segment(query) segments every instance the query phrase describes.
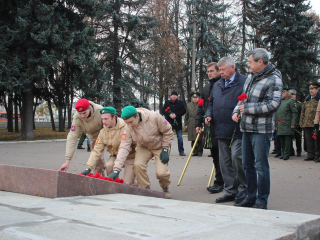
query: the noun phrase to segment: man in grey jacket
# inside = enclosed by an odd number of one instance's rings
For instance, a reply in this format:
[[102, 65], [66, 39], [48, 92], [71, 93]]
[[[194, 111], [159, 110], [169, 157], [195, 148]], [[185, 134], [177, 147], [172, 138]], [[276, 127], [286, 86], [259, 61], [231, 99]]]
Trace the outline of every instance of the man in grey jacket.
[[267, 209], [268, 199], [270, 192], [270, 174], [268, 158], [270, 147], [270, 141], [274, 127], [273, 116], [274, 112], [278, 109], [281, 101], [283, 86], [281, 74], [272, 64], [269, 64], [269, 56], [266, 50], [262, 48], [256, 48], [248, 54], [248, 66], [251, 73], [245, 82], [243, 91], [247, 96], [247, 100], [238, 103], [233, 112], [232, 118], [234, 122], [238, 122], [241, 116], [240, 128], [243, 133], [242, 140], [242, 146], [243, 166], [245, 171], [247, 182], [247, 190], [246, 188], [247, 197], [240, 203], [234, 205], [241, 207], [252, 207], [262, 209]]

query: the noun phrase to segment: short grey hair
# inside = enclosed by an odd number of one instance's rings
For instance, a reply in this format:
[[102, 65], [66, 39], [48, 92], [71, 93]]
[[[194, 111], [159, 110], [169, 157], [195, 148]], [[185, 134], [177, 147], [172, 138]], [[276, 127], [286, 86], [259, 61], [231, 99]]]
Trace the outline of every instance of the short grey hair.
[[228, 57], [224, 56], [226, 57], [222, 57], [218, 62], [218, 65], [219, 67], [223, 65], [224, 64], [225, 64], [229, 67], [233, 66], [231, 65], [235, 66], [235, 62], [232, 58]]
[[269, 61], [269, 55], [267, 51], [265, 50], [267, 49], [261, 48], [257, 48], [249, 52], [247, 56], [249, 57], [251, 54], [253, 59], [256, 63], [260, 58], [263, 62], [263, 63], [267, 65]]

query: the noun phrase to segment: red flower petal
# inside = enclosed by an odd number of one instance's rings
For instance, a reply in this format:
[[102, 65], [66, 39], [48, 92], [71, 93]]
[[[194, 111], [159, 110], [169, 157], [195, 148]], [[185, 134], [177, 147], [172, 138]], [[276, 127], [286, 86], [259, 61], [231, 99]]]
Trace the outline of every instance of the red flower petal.
[[283, 121], [283, 118], [279, 119], [282, 121]]
[[198, 106], [203, 106], [204, 104], [204, 99], [199, 99], [198, 102]]

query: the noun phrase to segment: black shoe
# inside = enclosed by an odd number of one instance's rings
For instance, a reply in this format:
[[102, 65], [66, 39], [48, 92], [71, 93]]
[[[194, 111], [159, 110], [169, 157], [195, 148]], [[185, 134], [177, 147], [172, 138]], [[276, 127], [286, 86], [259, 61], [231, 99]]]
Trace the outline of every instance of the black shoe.
[[316, 160], [315, 161], [314, 159], [315, 163], [320, 163], [320, 158]]
[[234, 201], [235, 198], [235, 194], [227, 193], [221, 197], [216, 199], [215, 202], [218, 203], [222, 203], [227, 202]]
[[314, 160], [314, 156], [312, 159], [312, 157], [308, 157], [303, 160], [305, 161], [310, 161]]
[[277, 158], [281, 156], [281, 155], [277, 153], [274, 157]]
[[242, 202], [234, 204], [234, 206], [239, 207], [253, 207], [255, 204], [255, 202], [251, 202], [245, 199], [242, 201]]
[[211, 193], [218, 193], [223, 191], [223, 185], [214, 184], [214, 185], [207, 188], [207, 190]]
[[202, 153], [198, 153], [198, 155], [200, 158], [203, 154]]
[[198, 153], [193, 153], [192, 156], [198, 156]]
[[318, 160], [319, 158], [319, 156], [316, 156], [314, 159], [314, 161]]
[[274, 150], [270, 153], [272, 154], [276, 154], [276, 151]]
[[246, 192], [244, 191], [240, 191], [242, 192], [238, 192], [238, 193], [235, 197], [235, 198], [234, 202], [236, 203], [240, 203], [244, 200], [246, 196]]
[[208, 154], [208, 157], [212, 157], [211, 153], [209, 156]]
[[297, 157], [300, 157], [301, 155], [301, 153], [297, 153]]
[[85, 149], [85, 148], [81, 146], [77, 146], [77, 149]]
[[285, 157], [281, 156], [280, 155], [279, 159], [283, 159]]
[[182, 152], [178, 155], [182, 156], [186, 156], [187, 155], [183, 152]]
[[267, 210], [267, 206], [264, 205], [258, 202], [256, 202], [253, 206], [253, 208], [259, 209], [263, 209]]
[[286, 156], [285, 157], [284, 155], [283, 160], [288, 160], [290, 158]]

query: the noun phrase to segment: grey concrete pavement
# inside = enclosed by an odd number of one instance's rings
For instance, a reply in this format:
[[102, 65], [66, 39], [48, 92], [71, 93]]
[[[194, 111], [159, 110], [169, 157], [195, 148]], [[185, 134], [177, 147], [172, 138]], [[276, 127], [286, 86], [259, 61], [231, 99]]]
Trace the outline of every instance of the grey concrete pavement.
[[[312, 162], [304, 162], [303, 158], [307, 156], [304, 152], [302, 157], [291, 157], [289, 161], [284, 161], [271, 155], [269, 157], [271, 172], [271, 194], [269, 200], [268, 209], [273, 210], [302, 213], [315, 214], [320, 215], [320, 164]], [[228, 205], [232, 206], [234, 202], [216, 204], [215, 199], [223, 195], [224, 191], [218, 194], [209, 194], [206, 189], [212, 167], [212, 159], [207, 156], [210, 150], [205, 150], [203, 157], [192, 157], [184, 177], [180, 186], [176, 186], [186, 162], [187, 157], [180, 157], [177, 148], [177, 141], [175, 137], [172, 143], [172, 150], [170, 156], [169, 169], [171, 173], [171, 182], [170, 189], [173, 199], [187, 201], [210, 203], [214, 206]], [[65, 141], [46, 141], [48, 142], [26, 143], [4, 143], [0, 144], [0, 163], [3, 164], [50, 169], [59, 169], [64, 161], [65, 145]], [[76, 150], [75, 155], [68, 172], [78, 173], [85, 169], [85, 164], [90, 154], [84, 150]], [[153, 190], [162, 191], [155, 176], [155, 162], [151, 160], [148, 167], [148, 171]], [[186, 155], [191, 151], [190, 143], [184, 137], [184, 144]], [[105, 158], [106, 160], [108, 155], [106, 152]]]
[[227, 206], [193, 202], [163, 199], [121, 194], [114, 194], [85, 197], [81, 196], [75, 197], [50, 199], [0, 191], [0, 239], [14, 240], [23, 239], [42, 240], [57, 239], [61, 240], [80, 239], [172, 239], [215, 239], [219, 240], [238, 239], [265, 239], [317, 239], [320, 235], [320, 216], [267, 210], [236, 208]]

